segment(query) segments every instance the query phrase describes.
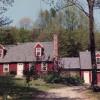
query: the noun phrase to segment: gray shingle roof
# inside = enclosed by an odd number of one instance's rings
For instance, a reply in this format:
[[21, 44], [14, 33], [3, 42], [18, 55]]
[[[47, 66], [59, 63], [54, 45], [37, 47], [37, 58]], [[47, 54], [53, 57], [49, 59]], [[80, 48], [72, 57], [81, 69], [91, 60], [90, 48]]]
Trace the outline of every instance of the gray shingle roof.
[[91, 57], [90, 52], [86, 51], [87, 52], [80, 52], [80, 61], [81, 69], [91, 69]]
[[[36, 43], [37, 42], [32, 43], [34, 42], [30, 42], [28, 43], [22, 43], [17, 45], [13, 45], [5, 46], [5, 47], [7, 50], [7, 52], [5, 56], [3, 57], [5, 58], [0, 58], [0, 63], [9, 62], [25, 62], [26, 61], [27, 62], [36, 61], [36, 59], [34, 55], [34, 46]], [[44, 59], [45, 61], [48, 57], [49, 55], [51, 59], [53, 56], [53, 42], [38, 42], [41, 43], [43, 45], [45, 54], [45, 59]]]
[[61, 62], [63, 65], [64, 69], [79, 69], [80, 68], [79, 59], [78, 57], [70, 57], [72, 58], [69, 57], [67, 58], [62, 58]]
[[[91, 55], [89, 51], [83, 51], [85, 52], [80, 52], [80, 59], [81, 69], [92, 69], [91, 60]], [[97, 69], [100, 69], [100, 64], [97, 64]], [[100, 55], [100, 51], [96, 51], [96, 55], [98, 52]]]

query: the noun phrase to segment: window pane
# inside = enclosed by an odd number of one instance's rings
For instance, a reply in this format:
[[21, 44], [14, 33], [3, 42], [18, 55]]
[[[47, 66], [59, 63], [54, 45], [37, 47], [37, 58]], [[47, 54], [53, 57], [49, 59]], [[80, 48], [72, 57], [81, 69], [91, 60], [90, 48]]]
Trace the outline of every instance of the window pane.
[[41, 63], [41, 70], [43, 71], [47, 71], [47, 63]]
[[100, 64], [100, 58], [97, 58], [97, 64]]

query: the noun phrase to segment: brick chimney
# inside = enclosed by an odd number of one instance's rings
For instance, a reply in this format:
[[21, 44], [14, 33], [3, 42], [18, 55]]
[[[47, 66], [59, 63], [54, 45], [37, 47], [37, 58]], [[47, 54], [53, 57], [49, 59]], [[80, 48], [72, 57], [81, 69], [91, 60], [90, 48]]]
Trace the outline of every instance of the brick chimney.
[[54, 58], [58, 57], [58, 36], [59, 35], [55, 34], [53, 36], [53, 56]]

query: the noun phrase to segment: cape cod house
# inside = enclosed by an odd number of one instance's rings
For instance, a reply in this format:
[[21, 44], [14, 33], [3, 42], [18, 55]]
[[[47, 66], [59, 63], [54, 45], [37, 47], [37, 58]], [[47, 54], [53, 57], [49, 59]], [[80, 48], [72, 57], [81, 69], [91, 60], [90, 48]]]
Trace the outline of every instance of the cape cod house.
[[36, 42], [22, 43], [15, 45], [5, 45], [7, 46], [0, 45], [0, 75], [3, 75], [9, 73], [15, 72], [18, 77], [21, 76], [19, 77], [23, 76], [23, 71], [25, 71], [29, 70], [33, 63], [34, 64], [35, 62], [35, 69], [38, 75], [39, 74], [47, 72], [52, 71], [55, 69], [54, 66], [53, 61], [54, 63], [54, 57], [55, 59], [58, 55], [57, 35], [54, 35], [54, 40], [51, 42]]
[[[22, 43], [14, 45], [5, 45], [7, 46], [0, 45], [0, 75], [4, 75], [8, 73], [12, 73], [15, 72], [17, 77], [22, 77], [23, 75], [23, 71], [25, 71], [29, 70], [33, 63], [34, 65], [35, 63], [35, 70], [38, 75], [47, 73], [55, 70], [56, 72], [57, 66], [56, 67], [55, 64], [54, 60], [56, 61], [57, 56], [58, 58], [58, 39], [56, 34], [54, 34], [53, 41], [49, 42], [36, 42]], [[91, 61], [91, 57], [90, 52], [86, 51], [85, 52], [81, 52], [79, 53], [79, 57], [65, 58], [61, 58], [60, 63], [62, 67], [62, 72], [61, 74], [66, 76], [70, 75], [74, 76], [77, 75], [83, 79], [85, 83], [90, 84], [92, 80], [92, 72]], [[98, 85], [100, 82], [100, 52], [96, 52], [97, 70], [97, 79]]]

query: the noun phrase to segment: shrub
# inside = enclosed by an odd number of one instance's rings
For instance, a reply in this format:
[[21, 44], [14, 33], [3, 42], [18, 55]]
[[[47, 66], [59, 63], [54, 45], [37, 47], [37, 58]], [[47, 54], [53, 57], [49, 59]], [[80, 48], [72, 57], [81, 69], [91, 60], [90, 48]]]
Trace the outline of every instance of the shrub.
[[79, 85], [83, 84], [83, 81], [80, 77], [76, 76], [75, 77], [71, 76], [69, 77], [63, 78], [59, 75], [56, 73], [51, 73], [47, 75], [44, 79], [45, 82], [50, 83], [60, 83], [68, 85]]
[[83, 81], [80, 77], [76, 76], [77, 77], [68, 77], [61, 79], [64, 81], [61, 81], [65, 84], [70, 85], [80, 85], [84, 82]]
[[10, 75], [14, 75], [15, 76], [16, 75], [16, 71], [12, 71], [11, 70]]
[[27, 70], [23, 70], [23, 74], [26, 75], [28, 75], [29, 71]]
[[44, 77], [44, 81], [48, 83], [60, 83], [61, 82], [61, 78], [58, 74], [52, 73], [54, 74], [48, 74], [48, 75]]

